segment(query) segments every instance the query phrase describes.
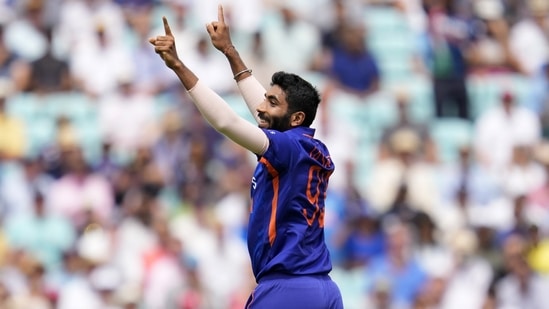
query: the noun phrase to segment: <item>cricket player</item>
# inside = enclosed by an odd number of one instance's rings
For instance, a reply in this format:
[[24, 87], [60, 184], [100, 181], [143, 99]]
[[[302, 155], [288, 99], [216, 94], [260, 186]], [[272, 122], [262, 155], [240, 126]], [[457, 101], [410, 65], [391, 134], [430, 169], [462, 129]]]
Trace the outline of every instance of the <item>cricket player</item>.
[[277, 72], [272, 75], [271, 87], [267, 90], [254, 78], [250, 69], [246, 67], [231, 41], [228, 25], [224, 22], [223, 7], [218, 7], [218, 20], [206, 25], [213, 45], [226, 55], [241, 93], [258, 124], [252, 123], [241, 117], [218, 95], [202, 83], [177, 55], [175, 41], [167, 20], [163, 18], [165, 33], [149, 40], [167, 67], [174, 71], [203, 116], [213, 128], [238, 144], [257, 155], [258, 163], [251, 182], [251, 194], [252, 204], [248, 227], [248, 248], [257, 285], [247, 301], [246, 308], [277, 309], [320, 309], [343, 308], [342, 298], [338, 286], [329, 276], [332, 266], [329, 252], [324, 239], [324, 224], [325, 202], [329, 178], [335, 169], [327, 147], [320, 141], [314, 138], [315, 130], [310, 127], [315, 117], [320, 100], [319, 93], [311, 84], [295, 74]]

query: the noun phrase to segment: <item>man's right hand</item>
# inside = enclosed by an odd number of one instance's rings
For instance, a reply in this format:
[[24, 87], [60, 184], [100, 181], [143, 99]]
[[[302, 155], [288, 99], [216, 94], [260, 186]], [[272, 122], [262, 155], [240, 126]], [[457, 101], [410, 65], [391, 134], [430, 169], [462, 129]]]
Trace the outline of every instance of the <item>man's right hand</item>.
[[225, 22], [224, 16], [223, 9], [222, 5], [218, 5], [218, 20], [210, 23], [205, 26], [209, 35], [212, 43], [214, 47], [225, 54], [227, 53], [229, 49], [234, 48], [230, 36], [229, 26]]
[[164, 26], [165, 34], [164, 36], [157, 36], [148, 40], [155, 48], [155, 52], [158, 53], [167, 66], [172, 69], [176, 68], [181, 62], [177, 54], [174, 37], [172, 33], [166, 17], [163, 17], [163, 22]]

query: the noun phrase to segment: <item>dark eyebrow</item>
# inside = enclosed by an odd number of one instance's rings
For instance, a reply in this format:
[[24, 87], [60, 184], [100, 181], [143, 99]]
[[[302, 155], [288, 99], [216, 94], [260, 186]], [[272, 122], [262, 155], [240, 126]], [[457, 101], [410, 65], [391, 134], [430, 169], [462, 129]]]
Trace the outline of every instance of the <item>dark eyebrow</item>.
[[272, 100], [278, 103], [279, 103], [279, 102], [276, 96], [274, 95], [269, 95], [265, 94], [265, 96], [268, 100]]

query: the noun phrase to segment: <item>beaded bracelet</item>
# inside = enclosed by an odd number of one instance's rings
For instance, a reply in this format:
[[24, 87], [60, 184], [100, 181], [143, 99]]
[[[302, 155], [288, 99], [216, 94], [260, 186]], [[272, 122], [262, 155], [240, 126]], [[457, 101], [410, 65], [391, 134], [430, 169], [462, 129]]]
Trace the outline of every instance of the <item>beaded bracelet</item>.
[[235, 74], [233, 78], [236, 80], [239, 76], [245, 73], [252, 73], [252, 69], [245, 69]]

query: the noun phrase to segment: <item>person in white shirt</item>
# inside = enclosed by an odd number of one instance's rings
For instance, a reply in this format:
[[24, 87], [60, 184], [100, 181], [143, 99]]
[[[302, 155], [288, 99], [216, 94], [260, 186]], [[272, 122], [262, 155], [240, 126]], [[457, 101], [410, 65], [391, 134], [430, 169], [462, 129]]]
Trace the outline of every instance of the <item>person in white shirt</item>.
[[511, 28], [509, 41], [511, 52], [519, 62], [522, 72], [528, 75], [532, 75], [538, 72], [541, 68], [549, 59], [549, 2], [545, 0], [529, 0], [528, 4], [530, 16], [518, 22]]
[[533, 271], [527, 262], [526, 257], [527, 244], [526, 239], [518, 234], [513, 234], [506, 238], [502, 248], [506, 266], [509, 272], [501, 279], [496, 284], [495, 289], [498, 308], [516, 308], [545, 309], [549, 308], [547, 301], [547, 291], [549, 291], [549, 279]]
[[483, 165], [497, 175], [511, 162], [514, 147], [518, 143], [527, 146], [532, 146], [538, 143], [541, 138], [541, 126], [539, 118], [536, 114], [527, 108], [517, 104], [516, 99], [512, 93], [508, 91], [501, 96], [501, 103], [481, 114], [476, 123], [473, 145], [476, 157], [479, 163]]
[[154, 97], [149, 93], [143, 92], [136, 88], [133, 78], [126, 76], [120, 76], [117, 81], [117, 86], [116, 90], [101, 97], [98, 103], [99, 109], [99, 126], [103, 139], [111, 142], [115, 152], [124, 156], [134, 154], [139, 148], [152, 145], [158, 132]]
[[89, 40], [79, 43], [72, 51], [69, 60], [71, 73], [75, 79], [80, 90], [93, 97], [99, 97], [113, 91], [117, 86], [119, 76], [134, 71], [134, 66], [129, 48], [118, 40], [112, 37], [107, 29], [107, 25], [102, 22], [95, 23], [94, 34]]

